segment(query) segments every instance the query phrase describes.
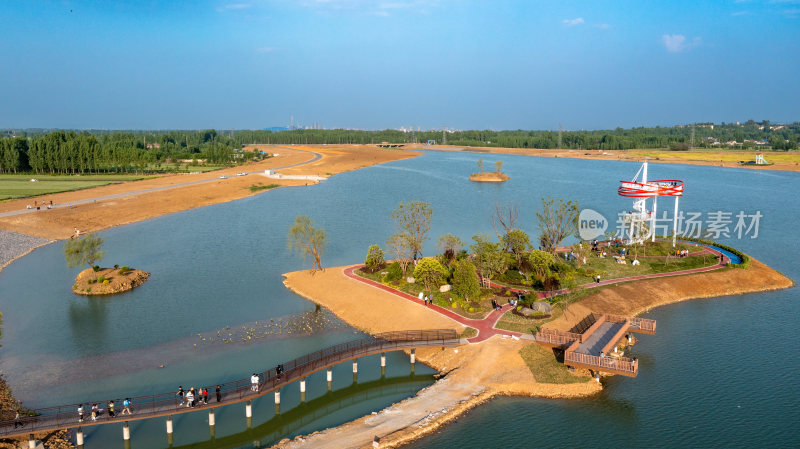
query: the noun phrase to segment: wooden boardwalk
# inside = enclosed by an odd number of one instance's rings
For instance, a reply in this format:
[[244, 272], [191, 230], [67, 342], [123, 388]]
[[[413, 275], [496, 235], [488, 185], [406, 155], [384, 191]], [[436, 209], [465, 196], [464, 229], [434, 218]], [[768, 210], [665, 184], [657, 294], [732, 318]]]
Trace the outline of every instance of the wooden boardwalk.
[[383, 333], [370, 337], [329, 347], [282, 364], [283, 370], [279, 376], [275, 368], [259, 373], [259, 383], [255, 387], [248, 378], [221, 384], [223, 402], [216, 402], [213, 386], [209, 386], [209, 403], [192, 407], [184, 406], [174, 392], [145, 396], [132, 397], [131, 414], [123, 414], [123, 398], [113, 398], [116, 407], [116, 417], [110, 417], [105, 412], [96, 420], [91, 420], [91, 405], [96, 403], [105, 409], [110, 399], [83, 402], [86, 417], [80, 422], [77, 411], [79, 404], [70, 404], [31, 410], [33, 416], [22, 416], [22, 427], [15, 426], [14, 419], [0, 421], [0, 437], [14, 437], [62, 429], [131, 421], [193, 412], [203, 409], [211, 409], [236, 403], [247, 402], [276, 391], [293, 382], [305, 379], [308, 375], [331, 367], [337, 364], [374, 354], [427, 346], [456, 346], [464, 343], [453, 328]]

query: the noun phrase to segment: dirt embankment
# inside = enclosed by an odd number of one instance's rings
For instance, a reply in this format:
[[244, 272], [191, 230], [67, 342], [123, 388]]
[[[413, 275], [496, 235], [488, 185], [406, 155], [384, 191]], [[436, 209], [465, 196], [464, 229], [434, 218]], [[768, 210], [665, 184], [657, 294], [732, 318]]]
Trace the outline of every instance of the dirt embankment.
[[[463, 345], [457, 348], [421, 348], [416, 351], [418, 360], [448, 375], [435, 384], [419, 392], [416, 396], [393, 405], [376, 414], [360, 418], [344, 425], [278, 443], [275, 447], [354, 448], [370, 447], [374, 435], [380, 436], [382, 448], [399, 447], [432, 432], [472, 408], [498, 395], [508, 395], [565, 398], [588, 396], [600, 392], [601, 385], [592, 381], [572, 384], [552, 384], [538, 383], [519, 354], [520, 349], [531, 342], [495, 337], [478, 344]], [[592, 311], [628, 315], [634, 315], [658, 306], [685, 300], [788, 288], [794, 283], [778, 272], [752, 258], [749, 269], [726, 269], [677, 277], [661, 278], [609, 287], [569, 307], [565, 315], [547, 326], [567, 330]], [[291, 290], [331, 310], [350, 325], [370, 333], [409, 329], [457, 327], [455, 322], [419, 305], [346, 277], [339, 266], [311, 276], [307, 271], [285, 274], [284, 284]]]
[[755, 259], [751, 258], [750, 266], [746, 269], [729, 268], [704, 273], [675, 277], [657, 278], [629, 283], [602, 290], [574, 304], [570, 305], [562, 316], [545, 326], [566, 331], [591, 312], [616, 314], [628, 316], [634, 316], [659, 306], [700, 298], [706, 298], [782, 289], [792, 287], [795, 282]]
[[[315, 156], [305, 150], [322, 154], [322, 158], [314, 162], [280, 170], [279, 173], [327, 176], [396, 160], [414, 157], [420, 154], [412, 151], [379, 149], [372, 146], [322, 146], [313, 148], [298, 146], [294, 149], [264, 145], [264, 150], [278, 155], [263, 161], [201, 174], [171, 174], [149, 179], [43, 196], [41, 198], [53, 202], [60, 207], [0, 218], [0, 229], [51, 239], [64, 239], [74, 235], [76, 228], [83, 234], [186, 210], [234, 200], [261, 193], [266, 190], [251, 191], [251, 186], [275, 184], [282, 186], [302, 186], [309, 182], [301, 180], [269, 179], [257, 175], [235, 176], [240, 172], [255, 172], [311, 161]], [[23, 211], [34, 199], [21, 199], [0, 203], [0, 212]], [[73, 203], [114, 195], [119, 195], [114, 198], [78, 205]], [[144, 193], [136, 193], [149, 189], [163, 189]], [[181, 185], [198, 181], [194, 185]]]

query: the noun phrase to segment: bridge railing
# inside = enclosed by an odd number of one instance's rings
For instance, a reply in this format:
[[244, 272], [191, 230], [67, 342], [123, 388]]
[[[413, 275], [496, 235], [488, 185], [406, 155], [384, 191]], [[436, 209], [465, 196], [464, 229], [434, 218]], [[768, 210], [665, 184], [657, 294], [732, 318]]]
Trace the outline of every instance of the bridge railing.
[[[256, 398], [319, 370], [343, 361], [378, 352], [383, 352], [425, 346], [443, 346], [458, 345], [460, 341], [458, 333], [451, 329], [439, 329], [435, 330], [405, 331], [384, 333], [354, 341], [338, 344], [297, 358], [282, 364], [283, 371], [279, 377], [275, 367], [259, 374], [259, 382], [256, 387], [251, 382], [250, 378], [241, 379], [219, 384], [224, 403], [233, 400], [237, 402], [250, 398]], [[22, 416], [19, 421], [23, 424], [22, 428], [15, 427], [14, 419], [0, 420], [0, 436], [34, 432], [45, 429], [76, 427], [82, 425], [89, 425], [112, 421], [123, 421], [127, 418], [138, 418], [160, 415], [183, 411], [189, 405], [174, 392], [131, 397], [131, 417], [126, 413], [123, 404], [124, 398], [114, 398], [115, 410], [115, 417], [110, 417], [108, 413], [109, 400], [83, 402], [84, 414], [83, 422], [79, 421], [78, 403], [30, 410], [32, 416]], [[103, 411], [96, 421], [91, 420], [91, 406], [96, 403]], [[215, 385], [200, 387], [209, 389], [209, 403], [216, 405]], [[202, 404], [201, 398], [195, 395], [195, 400]]]
[[640, 330], [644, 332], [655, 333], [656, 325], [656, 320], [649, 319], [637, 317], [630, 318], [618, 315], [606, 314], [607, 320], [614, 322], [623, 322], [630, 319], [630, 329], [635, 331], [636, 330]]
[[537, 341], [560, 346], [569, 344], [575, 341], [581, 341], [582, 335], [580, 334], [545, 328], [537, 332], [534, 338]]

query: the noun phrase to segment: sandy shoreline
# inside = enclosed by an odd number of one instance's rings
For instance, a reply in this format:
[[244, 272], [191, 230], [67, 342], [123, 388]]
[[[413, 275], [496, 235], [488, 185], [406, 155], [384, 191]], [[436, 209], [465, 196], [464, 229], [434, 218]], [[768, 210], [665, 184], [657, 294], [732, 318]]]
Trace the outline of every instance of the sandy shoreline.
[[[340, 426], [290, 440], [283, 440], [274, 447], [354, 448], [371, 447], [373, 435], [381, 436], [381, 448], [393, 448], [405, 445], [432, 432], [476, 406], [500, 395], [557, 398], [585, 397], [598, 393], [602, 385], [591, 381], [586, 373], [577, 373], [586, 377], [587, 382], [568, 384], [549, 384], [537, 382], [519, 354], [520, 349], [534, 343], [495, 336], [484, 342], [443, 350], [436, 348], [421, 348], [416, 352], [418, 360], [447, 375], [415, 396], [386, 408], [377, 414], [363, 417]], [[635, 315], [659, 306], [697, 298], [706, 298], [790, 288], [794, 281], [752, 258], [748, 269], [725, 269], [676, 277], [650, 279], [606, 288], [569, 307], [561, 317], [546, 326], [566, 330], [591, 312]], [[334, 267], [312, 276], [306, 271], [286, 273], [284, 284], [291, 290], [327, 308], [353, 327], [372, 333], [394, 330], [442, 327], [455, 322], [430, 310], [345, 276], [342, 267]]]

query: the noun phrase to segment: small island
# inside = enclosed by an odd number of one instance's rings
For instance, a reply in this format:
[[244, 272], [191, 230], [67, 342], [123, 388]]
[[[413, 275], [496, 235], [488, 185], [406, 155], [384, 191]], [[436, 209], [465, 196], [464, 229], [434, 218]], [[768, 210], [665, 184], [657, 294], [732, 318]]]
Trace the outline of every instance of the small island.
[[74, 293], [82, 295], [106, 295], [124, 292], [132, 289], [146, 282], [150, 275], [148, 272], [123, 266], [119, 268], [88, 268], [80, 272], [76, 278], [73, 288]]
[[64, 252], [69, 268], [84, 265], [90, 266], [78, 274], [72, 288], [74, 293], [82, 295], [106, 295], [124, 292], [132, 289], [144, 283], [149, 277], [151, 273], [125, 266], [116, 265], [112, 268], [102, 268], [94, 264], [103, 259], [104, 251], [99, 251], [105, 240], [90, 233], [81, 238], [77, 238], [78, 233], [76, 229], [76, 236], [65, 243]]
[[492, 172], [483, 172], [483, 160], [478, 158], [477, 164], [479, 168], [480, 172], [478, 173], [473, 173], [469, 178], [470, 181], [481, 182], [504, 182], [510, 179], [510, 177], [501, 171], [503, 163], [501, 160], [495, 162], [496, 171]]

